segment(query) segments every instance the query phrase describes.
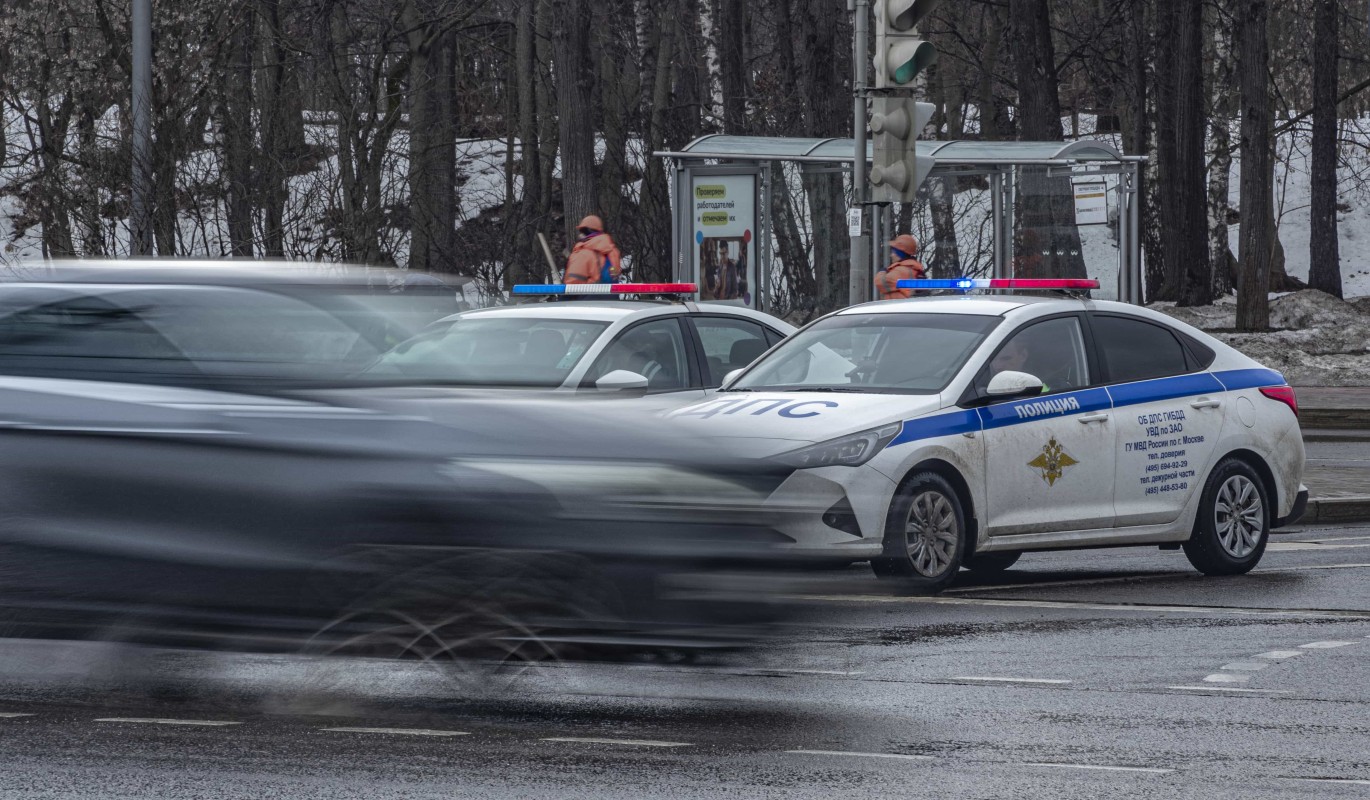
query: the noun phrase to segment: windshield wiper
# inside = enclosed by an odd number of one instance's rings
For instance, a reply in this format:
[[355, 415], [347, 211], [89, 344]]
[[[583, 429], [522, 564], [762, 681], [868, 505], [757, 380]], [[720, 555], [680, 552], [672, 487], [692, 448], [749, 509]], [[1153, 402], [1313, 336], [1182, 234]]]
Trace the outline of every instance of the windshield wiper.
[[823, 386], [821, 387], [810, 387], [806, 388], [802, 387], [780, 390], [787, 393], [805, 392], [826, 393], [868, 393], [872, 390], [864, 387], [841, 387]]

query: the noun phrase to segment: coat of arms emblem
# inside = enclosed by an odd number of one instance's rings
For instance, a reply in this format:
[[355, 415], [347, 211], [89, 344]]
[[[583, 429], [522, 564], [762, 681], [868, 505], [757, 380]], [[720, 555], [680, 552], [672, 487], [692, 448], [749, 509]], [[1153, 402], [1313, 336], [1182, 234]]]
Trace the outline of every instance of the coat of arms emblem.
[[1066, 468], [1080, 463], [1068, 454], [1053, 436], [1044, 447], [1041, 453], [1028, 463], [1029, 466], [1040, 471], [1042, 479], [1051, 486], [1062, 477]]

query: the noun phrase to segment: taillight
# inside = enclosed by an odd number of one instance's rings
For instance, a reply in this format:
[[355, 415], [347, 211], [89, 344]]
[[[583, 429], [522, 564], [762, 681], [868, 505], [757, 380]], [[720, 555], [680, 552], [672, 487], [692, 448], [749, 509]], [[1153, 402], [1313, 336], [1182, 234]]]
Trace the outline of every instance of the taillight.
[[1286, 385], [1275, 387], [1263, 387], [1259, 389], [1260, 393], [1268, 398], [1281, 402], [1288, 406], [1297, 417], [1299, 413], [1295, 390], [1291, 387]]

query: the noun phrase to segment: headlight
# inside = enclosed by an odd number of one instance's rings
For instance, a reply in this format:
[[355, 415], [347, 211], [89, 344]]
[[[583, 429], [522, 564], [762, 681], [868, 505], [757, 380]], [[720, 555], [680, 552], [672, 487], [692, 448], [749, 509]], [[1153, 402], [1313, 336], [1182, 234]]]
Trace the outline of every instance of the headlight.
[[867, 462], [890, 442], [902, 430], [902, 422], [849, 435], [781, 454], [777, 459], [783, 463], [798, 468], [813, 468], [827, 466], [858, 466]]

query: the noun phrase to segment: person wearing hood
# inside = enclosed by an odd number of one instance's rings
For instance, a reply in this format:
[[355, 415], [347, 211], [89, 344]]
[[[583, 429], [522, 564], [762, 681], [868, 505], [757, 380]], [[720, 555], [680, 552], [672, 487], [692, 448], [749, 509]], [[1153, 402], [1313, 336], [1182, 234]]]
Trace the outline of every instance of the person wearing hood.
[[916, 257], [919, 247], [917, 240], [911, 234], [902, 234], [889, 242], [891, 250], [891, 264], [877, 273], [875, 277], [875, 287], [880, 300], [900, 299], [914, 296], [914, 290], [897, 288], [897, 281], [923, 278], [927, 269]]
[[605, 232], [602, 220], [597, 215], [588, 215], [577, 226], [578, 239], [568, 259], [563, 278], [563, 284], [617, 283], [621, 271], [621, 255], [610, 236]]

